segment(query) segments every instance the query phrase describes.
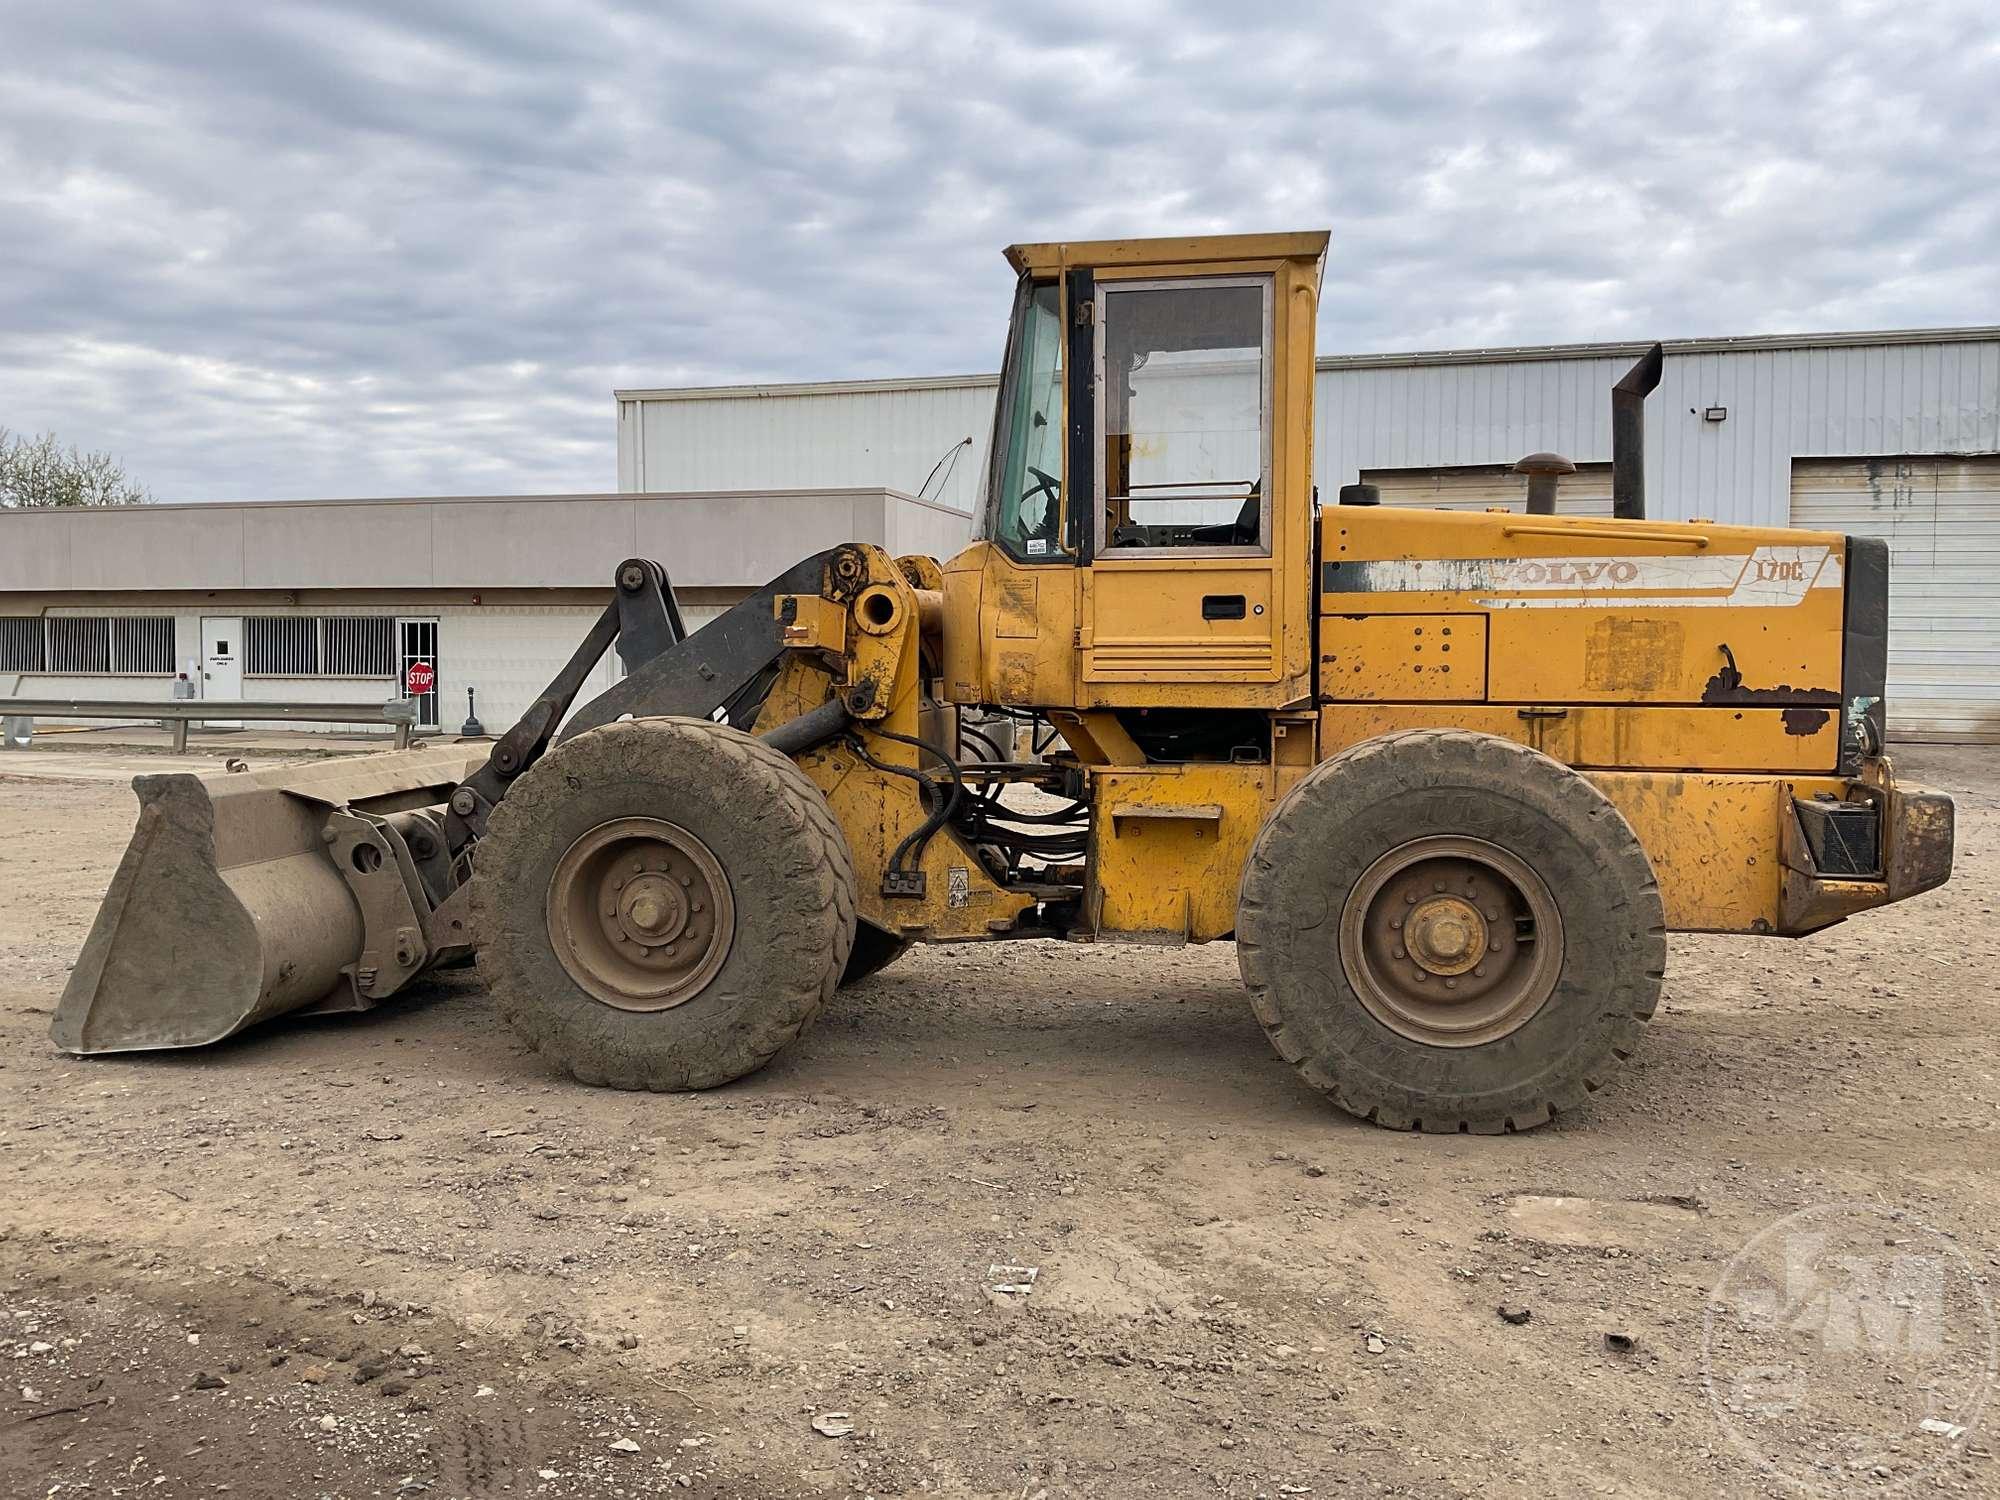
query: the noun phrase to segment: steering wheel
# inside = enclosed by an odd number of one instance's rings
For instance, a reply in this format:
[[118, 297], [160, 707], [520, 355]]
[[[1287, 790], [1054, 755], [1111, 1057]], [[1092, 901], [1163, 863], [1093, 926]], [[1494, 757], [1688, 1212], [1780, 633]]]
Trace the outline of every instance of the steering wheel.
[[[1022, 492], [1020, 514], [1024, 535], [1044, 537], [1053, 542], [1060, 510], [1061, 480], [1029, 464], [1026, 470], [1037, 482]], [[1041, 512], [1031, 523], [1028, 516], [1029, 501], [1038, 495], [1046, 497]]]

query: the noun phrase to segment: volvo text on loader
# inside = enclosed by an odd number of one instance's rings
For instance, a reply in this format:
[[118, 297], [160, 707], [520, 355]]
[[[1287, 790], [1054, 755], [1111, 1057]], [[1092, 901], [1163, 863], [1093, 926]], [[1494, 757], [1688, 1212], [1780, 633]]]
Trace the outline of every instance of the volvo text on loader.
[[[1949, 799], [1897, 784], [1883, 752], [1887, 561], [1881, 542], [1832, 534], [1644, 518], [1641, 403], [1660, 375], [1657, 347], [1612, 393], [1616, 516], [1610, 520], [1382, 507], [1358, 484], [1321, 508], [1313, 486], [1314, 335], [1326, 235], [1020, 245], [1007, 252], [1018, 282], [977, 539], [948, 562], [846, 544], [805, 559], [695, 634], [685, 633], [666, 571], [645, 558], [618, 563], [604, 614], [541, 699], [501, 739], [224, 777], [141, 776], [139, 824], [59, 1006], [53, 1037], [73, 1053], [204, 1045], [283, 1011], [365, 1009], [442, 963], [473, 954], [499, 1011], [542, 1052], [586, 1082], [658, 1090], [715, 1086], [753, 1071], [801, 1031], [837, 986], [889, 964], [911, 943], [1052, 939], [1185, 943], [1234, 938], [1255, 1016], [1304, 1079], [1346, 1109], [1390, 1127], [1483, 1132], [1530, 1127], [1587, 1099], [1635, 1047], [1660, 994], [1668, 930], [1799, 936], [1945, 881], [1953, 847]], [[612, 647], [628, 674], [581, 706], [579, 684]]]

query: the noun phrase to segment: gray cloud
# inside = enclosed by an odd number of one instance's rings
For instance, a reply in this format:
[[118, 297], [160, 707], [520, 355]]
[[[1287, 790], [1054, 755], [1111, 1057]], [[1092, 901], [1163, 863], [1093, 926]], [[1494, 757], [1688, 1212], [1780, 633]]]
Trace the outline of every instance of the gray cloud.
[[2000, 314], [2000, 41], [1989, 3], [1237, 5], [1112, 3], [663, 5], [596, 0], [333, 0], [309, 6], [11, 4], [0, 59], [0, 424], [115, 450], [165, 499], [611, 488], [614, 386], [934, 373], [992, 368], [1009, 290], [998, 249], [1014, 239], [1324, 226], [1333, 229], [1320, 347], [1351, 350], [1995, 321]]

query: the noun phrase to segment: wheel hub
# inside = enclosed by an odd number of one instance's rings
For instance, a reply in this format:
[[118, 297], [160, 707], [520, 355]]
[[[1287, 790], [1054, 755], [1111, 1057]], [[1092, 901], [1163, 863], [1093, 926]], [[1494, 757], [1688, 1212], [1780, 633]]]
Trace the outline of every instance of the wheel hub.
[[559, 861], [550, 882], [547, 926], [556, 956], [579, 986], [603, 1003], [625, 1010], [656, 1011], [678, 1005], [700, 993], [727, 957], [734, 935], [733, 901], [725, 874], [707, 846], [681, 826], [653, 818], [626, 818], [610, 821], [581, 836]]
[[1544, 1005], [1560, 976], [1563, 948], [1561, 918], [1547, 886], [1525, 862], [1496, 845], [1469, 838], [1432, 836], [1403, 845], [1375, 861], [1351, 890], [1341, 916], [1341, 958], [1354, 993], [1375, 1018], [1403, 1036], [1435, 1046], [1464, 1047], [1495, 1040], [1525, 1025]]
[[1439, 976], [1461, 974], [1477, 964], [1487, 945], [1487, 926], [1482, 914], [1470, 902], [1455, 895], [1441, 895], [1422, 902], [1414, 908], [1404, 928], [1406, 945], [1416, 964]]
[[648, 947], [671, 943], [686, 929], [690, 906], [677, 884], [656, 873], [634, 878], [625, 888], [618, 911], [619, 936]]

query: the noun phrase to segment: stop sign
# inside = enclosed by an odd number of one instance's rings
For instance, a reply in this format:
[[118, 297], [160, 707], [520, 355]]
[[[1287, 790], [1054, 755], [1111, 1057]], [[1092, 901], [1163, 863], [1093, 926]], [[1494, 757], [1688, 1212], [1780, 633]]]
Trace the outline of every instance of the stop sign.
[[436, 675], [434, 665], [424, 661], [413, 661], [408, 666], [406, 672], [406, 688], [409, 696], [416, 697], [424, 695], [432, 691], [435, 685]]

